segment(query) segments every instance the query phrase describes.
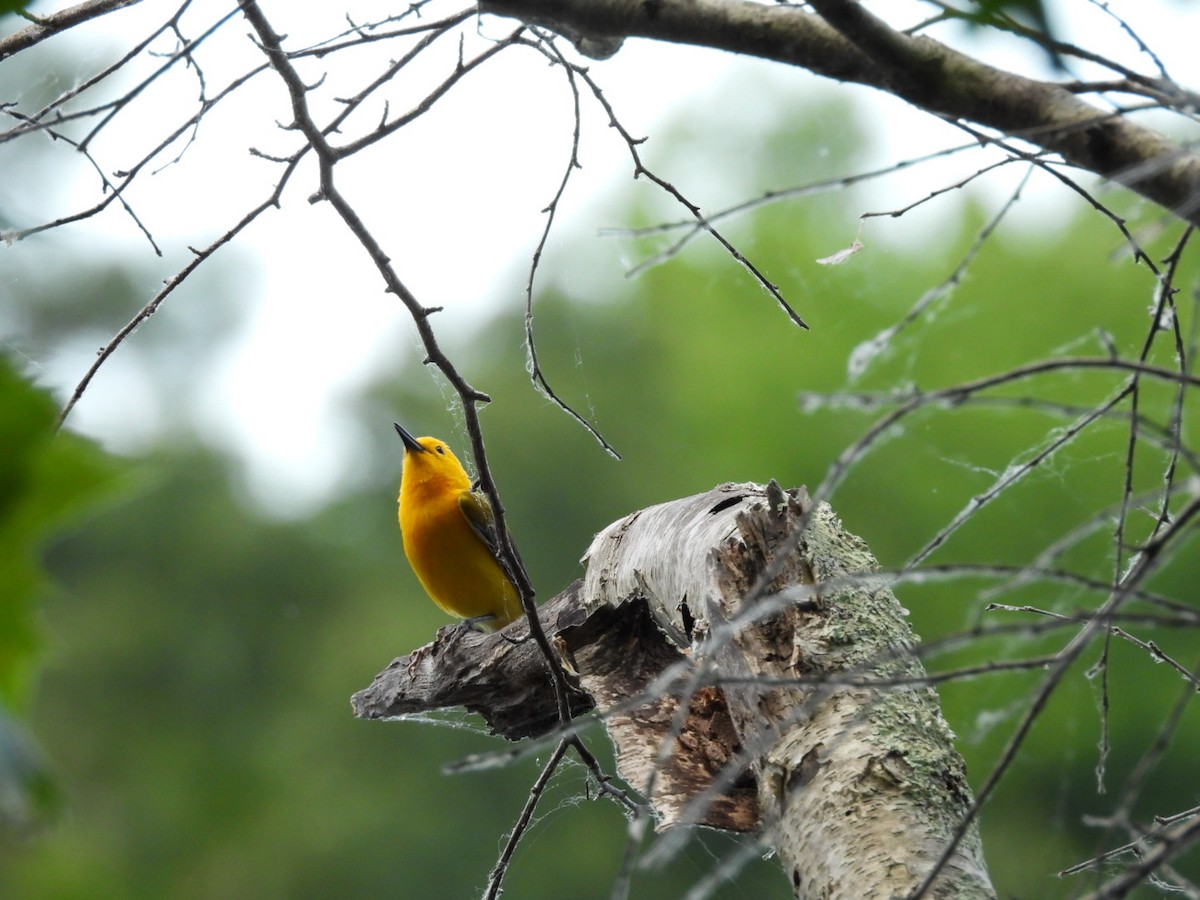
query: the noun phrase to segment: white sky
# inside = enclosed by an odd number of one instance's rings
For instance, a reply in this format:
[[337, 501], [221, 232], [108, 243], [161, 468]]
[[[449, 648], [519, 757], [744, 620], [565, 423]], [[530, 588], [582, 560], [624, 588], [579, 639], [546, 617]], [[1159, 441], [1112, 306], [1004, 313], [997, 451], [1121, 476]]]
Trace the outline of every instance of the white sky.
[[[294, 179], [281, 210], [268, 212], [224, 256], [239, 263], [227, 287], [236, 293], [240, 330], [202, 394], [199, 426], [209, 438], [236, 449], [247, 461], [248, 482], [258, 499], [281, 513], [296, 513], [321, 500], [353, 464], [357, 434], [338, 406], [394, 355], [414, 351], [415, 329], [327, 204], [308, 204], [315, 181], [311, 165]], [[572, 102], [562, 79], [534, 54], [508, 51], [473, 75], [422, 121], [354, 162], [338, 166], [337, 182], [386, 245], [404, 280], [424, 303], [447, 306], [434, 325], [444, 331], [468, 326], [483, 308], [521, 303], [526, 266], [566, 159]], [[127, 216], [115, 209], [59, 235], [76, 253], [135, 256], [169, 278], [189, 257], [188, 245], [205, 246], [270, 191], [280, 167], [250, 155], [247, 148], [289, 154], [299, 138], [274, 124], [291, 118], [281, 84], [268, 72], [238, 98], [213, 109], [181, 164], [137, 181], [128, 198], [165, 251], [157, 262]], [[732, 79], [754, 77], [796, 91], [818, 82], [801, 72], [711, 51], [632, 40], [612, 60], [587, 63], [629, 130], [652, 137], [665, 118]], [[587, 101], [582, 168], [576, 175], [548, 253], [547, 265], [565, 264], [565, 251], [614, 221], [603, 202], [631, 182], [628, 151]], [[156, 427], [142, 373], [122, 366], [120, 350], [71, 416], [71, 425], [122, 449], [135, 449]], [[196, 76], [181, 71], [149, 91], [93, 150], [110, 170], [129, 164], [195, 105]], [[1200, 4], [1157, 0], [1115, 0], [1111, 3], [1164, 58], [1172, 75], [1185, 86], [1200, 86]], [[315, 4], [262, 0], [264, 10], [292, 49], [345, 28], [342, 12], [353, 5], [357, 22], [381, 15], [379, 2]], [[100, 20], [109, 42], [100, 41], [96, 27], [57, 45], [83, 58], [79, 78], [162, 19], [177, 4], [146, 0], [141, 6]], [[879, 158], [891, 162], [947, 144], [946, 132], [926, 116], [905, 116], [899, 104], [858, 89], [855, 98], [873, 104], [889, 139]], [[98, 200], [96, 179], [81, 168], [78, 180], [56, 178], [30, 192], [0, 184], [0, 211], [28, 215], [56, 214]], [[1056, 23], [1065, 38], [1152, 71], [1117, 25], [1088, 0], [1064, 0], [1072, 16]], [[243, 20], [236, 20], [202, 58], [209, 93], [262, 59]], [[313, 95], [330, 110], [400, 50], [385, 43], [369, 63], [347, 68], [336, 58], [308, 63], [306, 76], [334, 73]], [[84, 372], [94, 346], [33, 360], [46, 380], [67, 391]], [[907, 178], [880, 188], [880, 207], [913, 199], [931, 187]], [[178, 307], [205, 305], [205, 280], [169, 299], [158, 316], [182, 315]], [[405, 82], [424, 86], [442, 77], [456, 50], [451, 45], [434, 67], [411, 73]], [[1000, 43], [986, 47], [988, 61], [1029, 72], [1030, 60], [1010, 57]], [[221, 6], [205, 0], [184, 21], [190, 35]], [[506, 35], [512, 23], [489, 17], [478, 24], [481, 36]], [[715, 189], [683, 187], [704, 205], [728, 199]], [[845, 239], [834, 237], [830, 253], [851, 241], [857, 209], [848, 211]], [[729, 115], [753, 128], [753, 102]], [[5, 282], [4, 254], [21, 251], [22, 243], [0, 250], [0, 288]], [[40, 14], [69, 4], [43, 3], [34, 8]], [[486, 43], [468, 40], [467, 55]], [[157, 288], [148, 283], [138, 306]]]

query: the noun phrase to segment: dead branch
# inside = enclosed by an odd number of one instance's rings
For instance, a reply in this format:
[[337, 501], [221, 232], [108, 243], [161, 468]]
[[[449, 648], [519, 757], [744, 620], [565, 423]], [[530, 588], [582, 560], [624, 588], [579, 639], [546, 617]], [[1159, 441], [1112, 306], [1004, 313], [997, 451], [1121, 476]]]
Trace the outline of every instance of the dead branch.
[[[928, 880], [931, 896], [993, 897], [976, 828], [965, 822], [973, 803], [961, 759], [913, 648], [917, 640], [862, 541], [844, 531], [828, 504], [814, 504], [802, 488], [784, 494], [776, 485], [726, 484], [704, 494], [641, 510], [604, 529], [588, 550], [586, 577], [540, 608], [540, 619], [572, 684], [573, 715], [596, 711], [617, 748], [618, 768], [624, 780], [650, 800], [658, 827], [695, 824], [760, 833], [775, 849], [799, 897], [888, 897], [906, 895]], [[557, 707], [543, 656], [525, 638], [528, 624], [520, 621], [496, 636], [443, 628], [433, 643], [395, 661], [352, 700], [356, 716], [375, 719], [460, 705], [480, 713], [494, 732], [513, 739], [549, 732], [557, 726]]]

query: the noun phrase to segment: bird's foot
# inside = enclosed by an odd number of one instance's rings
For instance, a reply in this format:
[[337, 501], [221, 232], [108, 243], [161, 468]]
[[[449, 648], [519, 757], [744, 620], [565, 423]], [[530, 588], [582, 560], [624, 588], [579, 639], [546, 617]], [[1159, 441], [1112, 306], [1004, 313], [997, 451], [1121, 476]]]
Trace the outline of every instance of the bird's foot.
[[479, 616], [463, 619], [460, 626], [467, 630], [482, 633], [488, 633], [496, 629], [484, 627], [483, 623], [494, 622], [497, 617], [493, 614], [487, 614]]

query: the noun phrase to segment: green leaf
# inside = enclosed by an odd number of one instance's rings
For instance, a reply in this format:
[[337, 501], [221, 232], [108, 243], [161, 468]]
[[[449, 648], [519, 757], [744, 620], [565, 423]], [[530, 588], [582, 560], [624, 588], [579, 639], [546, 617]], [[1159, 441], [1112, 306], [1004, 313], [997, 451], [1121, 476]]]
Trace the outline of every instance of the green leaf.
[[969, 9], [960, 14], [972, 27], [990, 27], [1025, 36], [1041, 44], [1055, 68], [1062, 68], [1062, 58], [1054, 45], [1057, 38], [1052, 28], [1045, 3], [1040, 0], [972, 0]]
[[1045, 7], [1041, 0], [972, 0], [976, 11], [969, 14], [971, 18], [984, 24], [994, 24], [997, 20], [1011, 19], [1038, 30], [1044, 34], [1049, 35], [1048, 19]]
[[57, 407], [49, 394], [34, 387], [16, 371], [11, 362], [0, 355], [0, 822], [25, 819], [32, 812], [45, 809], [49, 780], [32, 739], [25, 734], [18, 717], [27, 704], [35, 672], [36, 654], [39, 644], [36, 623], [36, 605], [45, 583], [39, 557], [40, 547], [55, 526], [113, 482], [116, 469], [113, 461], [88, 441], [68, 433], [56, 433]]
[[30, 4], [31, 0], [0, 0], [0, 16], [7, 14], [21, 12]]

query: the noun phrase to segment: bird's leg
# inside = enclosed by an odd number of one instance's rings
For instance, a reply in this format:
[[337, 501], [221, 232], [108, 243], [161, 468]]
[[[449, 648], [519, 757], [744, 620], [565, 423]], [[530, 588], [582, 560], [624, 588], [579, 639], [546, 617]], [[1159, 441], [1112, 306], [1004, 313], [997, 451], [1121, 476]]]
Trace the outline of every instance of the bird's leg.
[[[480, 616], [468, 618], [461, 621], [460, 626], [466, 630], [481, 633], [489, 633], [489, 629], [483, 627], [483, 623], [495, 620], [497, 618], [495, 614], [486, 614]], [[500, 636], [507, 642], [515, 646], [523, 643], [529, 639], [532, 635], [526, 635], [520, 638], [511, 637], [505, 634], [501, 631]]]
[[488, 629], [481, 627], [481, 623], [493, 621], [497, 618], [495, 614], [487, 614], [479, 616], [463, 619], [460, 625], [468, 630], [483, 633], [487, 633]]

